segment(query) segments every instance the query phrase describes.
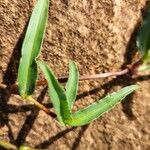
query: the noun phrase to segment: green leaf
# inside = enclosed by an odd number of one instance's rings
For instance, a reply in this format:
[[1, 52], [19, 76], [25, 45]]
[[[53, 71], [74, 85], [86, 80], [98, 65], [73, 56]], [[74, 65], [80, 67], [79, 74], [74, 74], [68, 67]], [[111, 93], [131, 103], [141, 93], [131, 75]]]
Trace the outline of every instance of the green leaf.
[[72, 115], [72, 119], [67, 122], [68, 125], [73, 126], [80, 126], [85, 125], [96, 119], [100, 116], [106, 112], [107, 112], [113, 108], [116, 105], [123, 99], [132, 92], [137, 89], [138, 89], [138, 86], [136, 85], [131, 85], [133, 86], [129, 86], [122, 89], [116, 93], [112, 93], [112, 94], [107, 96], [101, 100], [97, 102], [92, 104], [88, 107], [80, 110]]
[[35, 88], [35, 85], [37, 77], [37, 69], [36, 58], [38, 57], [41, 47], [45, 30], [47, 21], [48, 20], [48, 16], [49, 0], [38, 0], [36, 5], [32, 13], [27, 30], [23, 44], [22, 49], [22, 57], [20, 61], [19, 69], [18, 74], [18, 80], [19, 92], [22, 97], [25, 98], [30, 95], [32, 95], [33, 92]]
[[146, 64], [142, 64], [138, 69], [138, 73], [139, 71], [143, 72], [142, 71], [150, 70], [150, 65]]
[[72, 61], [70, 61], [69, 64], [69, 78], [66, 85], [66, 94], [68, 102], [69, 108], [71, 109], [73, 105], [76, 98], [78, 87], [78, 83], [79, 77], [77, 65]]
[[40, 68], [43, 72], [46, 79], [47, 80], [49, 89], [48, 88], [49, 94], [49, 95], [53, 104], [55, 110], [57, 115], [57, 117], [59, 121], [63, 126], [67, 120], [70, 119], [71, 119], [71, 115], [67, 100], [67, 98], [65, 92], [63, 88], [55, 77], [55, 76], [52, 71], [46, 64], [42, 62], [38, 62], [38, 64]]
[[144, 60], [145, 59], [148, 57], [150, 48], [150, 8], [149, 8], [144, 18], [144, 19], [143, 23], [138, 32], [137, 37], [137, 41], [136, 39], [137, 46], [139, 50], [142, 54], [144, 56]]
[[6, 142], [2, 140], [0, 140], [0, 146], [6, 149], [11, 150], [17, 150], [17, 147], [14, 145], [10, 143]]
[[18, 149], [21, 150], [45, 150], [43, 149], [39, 149], [31, 148], [26, 146], [22, 146]]

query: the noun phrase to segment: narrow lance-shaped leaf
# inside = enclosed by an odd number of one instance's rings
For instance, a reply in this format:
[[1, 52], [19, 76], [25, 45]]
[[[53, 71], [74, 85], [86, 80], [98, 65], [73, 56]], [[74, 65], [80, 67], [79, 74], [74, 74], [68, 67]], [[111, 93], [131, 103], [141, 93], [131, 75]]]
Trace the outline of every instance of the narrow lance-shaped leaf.
[[21, 150], [47, 150], [45, 149], [37, 149], [25, 146], [22, 146], [18, 149]]
[[46, 79], [48, 83], [48, 88], [49, 94], [55, 110], [57, 115], [57, 117], [59, 121], [63, 126], [67, 120], [70, 119], [71, 119], [71, 115], [67, 100], [67, 98], [65, 92], [63, 88], [55, 77], [55, 76], [51, 70], [46, 64], [42, 62], [38, 62], [38, 64], [40, 68], [43, 72]]
[[149, 55], [150, 45], [150, 8], [149, 8], [144, 18], [143, 23], [141, 27], [138, 32], [137, 37], [137, 42], [136, 40], [137, 46], [139, 50], [142, 54], [144, 57], [144, 58], [148, 59], [146, 58], [150, 56], [147, 55]]
[[22, 97], [25, 98], [30, 95], [32, 95], [33, 92], [35, 88], [35, 85], [37, 77], [37, 68], [36, 59], [40, 51], [43, 39], [45, 29], [48, 18], [48, 14], [49, 0], [38, 0], [36, 5], [32, 13], [27, 30], [23, 44], [22, 49], [22, 57], [20, 61], [19, 69], [18, 74], [18, 78], [19, 92]]
[[76, 98], [78, 87], [78, 83], [79, 77], [77, 65], [72, 61], [70, 61], [69, 64], [69, 78], [66, 85], [66, 93], [67, 99], [69, 106], [70, 110], [72, 108], [72, 104], [73, 105]]
[[67, 124], [71, 126], [80, 126], [85, 125], [89, 123], [97, 118], [106, 112], [110, 110], [116, 105], [123, 99], [132, 92], [137, 89], [138, 89], [138, 86], [134, 85], [130, 86], [129, 86], [122, 89], [116, 93], [112, 93], [112, 94], [107, 96], [101, 100], [96, 103], [91, 104], [89, 107], [82, 109], [72, 115], [72, 120], [70, 120]]
[[8, 150], [17, 150], [17, 147], [14, 145], [5, 141], [1, 140], [0, 141], [0, 146]]

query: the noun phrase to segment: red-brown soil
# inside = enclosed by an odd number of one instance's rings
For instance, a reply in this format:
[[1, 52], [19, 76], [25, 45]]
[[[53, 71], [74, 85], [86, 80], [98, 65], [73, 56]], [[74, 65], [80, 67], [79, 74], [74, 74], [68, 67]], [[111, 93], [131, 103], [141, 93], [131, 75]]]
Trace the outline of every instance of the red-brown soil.
[[[123, 76], [116, 79], [112, 78], [103, 80], [87, 81], [81, 81], [77, 100], [73, 110], [84, 107], [101, 98], [107, 94], [131, 84], [137, 84], [141, 86], [140, 90], [131, 95], [121, 104], [114, 108], [111, 112], [107, 113], [87, 126], [75, 128], [61, 127], [56, 120], [39, 110], [30, 103], [24, 101], [18, 96], [11, 93], [7, 87], [16, 81], [18, 64], [20, 56], [20, 52], [27, 24], [36, 0], [0, 0], [0, 82], [7, 86], [0, 86], [0, 140], [6, 140], [17, 145], [26, 145], [34, 147], [57, 150], [121, 150], [150, 150], [150, 95], [149, 91], [150, 87], [150, 77], [149, 73], [140, 75], [133, 78], [129, 76]], [[144, 0], [130, 0], [126, 1], [116, 0], [58, 0], [56, 1], [52, 0], [49, 13], [49, 20], [40, 59], [46, 61], [54, 70], [58, 77], [62, 77], [68, 75], [68, 60], [72, 59], [79, 65], [79, 71], [81, 75], [90, 74], [118, 70], [133, 62], [136, 54], [135, 37], [140, 25], [142, 18], [148, 5], [148, 1]], [[49, 102], [45, 87], [41, 87], [36, 89], [34, 97], [44, 104]]]

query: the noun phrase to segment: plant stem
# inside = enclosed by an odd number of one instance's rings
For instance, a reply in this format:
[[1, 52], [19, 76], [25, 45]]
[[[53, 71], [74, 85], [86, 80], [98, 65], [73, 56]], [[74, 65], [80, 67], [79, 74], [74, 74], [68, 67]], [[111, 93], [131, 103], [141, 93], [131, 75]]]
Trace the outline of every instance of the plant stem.
[[[141, 71], [140, 68], [142, 65], [141, 66], [142, 62], [142, 58], [136, 62], [128, 67], [126, 67], [126, 69], [120, 71], [112, 72], [98, 74], [90, 75], [84, 75], [79, 77], [80, 82], [82, 80], [88, 80], [99, 79], [106, 78], [114, 76], [117, 76], [115, 77], [123, 75], [130, 73], [132, 75], [136, 73]], [[17, 84], [13, 84], [10, 88], [11, 92], [14, 93], [18, 93], [18, 84], [16, 83]], [[38, 85], [36, 86], [40, 86], [48, 84], [47, 83], [46, 79], [41, 79], [39, 80], [38, 80], [36, 84]], [[69, 77], [66, 77], [58, 79], [60, 83], [64, 83], [67, 82], [68, 78]], [[0, 84], [0, 85], [5, 86], [1, 84]]]
[[57, 116], [53, 113], [43, 105], [36, 100], [34, 99], [30, 96], [26, 98], [28, 99], [26, 100], [28, 100], [33, 103], [40, 109], [44, 111], [45, 113], [49, 114], [53, 117], [55, 118]]
[[0, 142], [0, 146], [1, 146], [6, 149], [11, 150], [17, 150], [17, 147], [14, 145], [7, 142], [1, 140]]
[[116, 72], [112, 72], [104, 73], [100, 74], [90, 75], [81, 76], [80, 79], [81, 80], [86, 80], [97, 79], [110, 77], [115, 76], [120, 76], [128, 73], [129, 71], [129, 69], [124, 69], [124, 70]]
[[[80, 82], [82, 80], [90, 80], [99, 79], [106, 78], [114, 76], [117, 76], [115, 77], [123, 75], [130, 73], [132, 74], [130, 75], [132, 75], [139, 71], [140, 70], [138, 70], [142, 62], [141, 60], [143, 59], [141, 59], [139, 60], [133, 64], [129, 67], [128, 67], [125, 69], [120, 71], [112, 72], [98, 74], [90, 75], [84, 75], [79, 77]], [[37, 82], [37, 86], [39, 86], [47, 84], [47, 83], [46, 79], [41, 79], [43, 80], [38, 80]], [[58, 79], [60, 83], [63, 83], [67, 81], [68, 79], [68, 77], [64, 77], [66, 78], [62, 78]]]
[[[129, 73], [130, 70], [128, 68], [121, 71], [115, 72], [102, 73], [102, 74], [87, 75], [80, 76], [79, 79], [80, 81], [85, 80], [90, 80], [99, 79], [106, 78], [114, 76], [119, 76], [124, 75], [128, 73]], [[47, 84], [47, 83], [46, 79], [41, 79], [43, 80], [38, 80], [37, 82], [37, 86], [39, 86]], [[58, 79], [60, 83], [63, 83], [67, 81], [68, 79], [68, 77], [64, 77], [66, 78], [62, 78]]]

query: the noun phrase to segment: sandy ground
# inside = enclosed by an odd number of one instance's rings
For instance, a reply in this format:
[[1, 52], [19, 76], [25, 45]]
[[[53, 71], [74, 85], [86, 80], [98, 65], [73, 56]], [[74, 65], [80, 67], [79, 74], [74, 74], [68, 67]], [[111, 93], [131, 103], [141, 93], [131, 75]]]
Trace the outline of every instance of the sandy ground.
[[[150, 95], [149, 91], [150, 87], [150, 74], [142, 74], [141, 78], [136, 75], [133, 79], [129, 76], [123, 76], [116, 79], [109, 79], [94, 81], [81, 81], [77, 100], [75, 104], [74, 109], [82, 108], [101, 98], [107, 94], [117, 90], [124, 86], [136, 83], [141, 86], [140, 90], [131, 95], [121, 104], [114, 108], [111, 112], [107, 113], [89, 125], [84, 127], [73, 128], [61, 127], [52, 117], [37, 109], [31, 104], [22, 100], [19, 96], [10, 93], [9, 88], [5, 87], [0, 87], [0, 139], [6, 140], [18, 145], [22, 144], [34, 147], [59, 150], [116, 150], [150, 150], [150, 102], [149, 104]], [[72, 58], [78, 65], [80, 74], [83, 75], [118, 70], [133, 62], [136, 55], [135, 37], [145, 11], [149, 4], [144, 0], [81, 0], [58, 0], [56, 1], [52, 0], [49, 13], [49, 20], [41, 55], [39, 59], [46, 61], [54, 70], [58, 77], [62, 77], [68, 75], [68, 60]], [[29, 17], [36, 0], [0, 0], [0, 83], [10, 85], [16, 81], [17, 71], [21, 47]], [[47, 90], [43, 87], [39, 87], [35, 92], [34, 96], [41, 102], [48, 103]]]

